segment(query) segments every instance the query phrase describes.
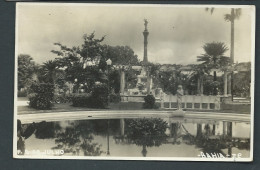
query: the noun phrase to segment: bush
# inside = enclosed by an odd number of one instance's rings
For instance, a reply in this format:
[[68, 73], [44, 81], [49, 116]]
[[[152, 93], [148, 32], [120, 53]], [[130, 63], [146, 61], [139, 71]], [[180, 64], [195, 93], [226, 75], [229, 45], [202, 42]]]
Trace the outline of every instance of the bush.
[[84, 107], [90, 105], [89, 102], [90, 104], [91, 98], [90, 100], [91, 95], [86, 93], [82, 94], [74, 95], [72, 98], [72, 106], [77, 107]]
[[106, 108], [108, 105], [107, 90], [107, 86], [100, 84], [102, 85], [95, 85], [92, 90], [92, 93], [90, 94], [81, 94], [75, 95], [72, 99], [73, 106], [77, 107], [81, 107], [98, 108]]
[[54, 88], [53, 84], [48, 84], [44, 83], [38, 84], [36, 83], [31, 85], [30, 90], [32, 92], [29, 96], [29, 106], [36, 109], [41, 109], [45, 110], [46, 109], [50, 109], [52, 105], [51, 101], [52, 101], [54, 94]]
[[143, 108], [148, 109], [153, 109], [157, 108], [155, 102], [155, 97], [152, 95], [148, 95], [144, 98], [145, 102], [143, 105]]
[[19, 90], [17, 96], [20, 97], [26, 97], [27, 95], [27, 94], [26, 90], [22, 91]]
[[111, 94], [109, 95], [110, 101], [110, 102], [115, 103], [119, 103], [121, 98], [120, 99], [120, 95], [118, 94]]
[[106, 108], [108, 105], [108, 91], [107, 86], [103, 84], [98, 84], [100, 85], [95, 85], [93, 88], [92, 94], [91, 97], [91, 107], [96, 108]]

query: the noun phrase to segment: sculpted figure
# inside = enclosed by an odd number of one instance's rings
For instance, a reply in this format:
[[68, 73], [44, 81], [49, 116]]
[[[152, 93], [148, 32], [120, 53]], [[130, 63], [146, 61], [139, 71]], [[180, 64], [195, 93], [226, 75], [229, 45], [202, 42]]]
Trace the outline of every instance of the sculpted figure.
[[148, 23], [147, 19], [144, 19], [145, 30], [147, 30], [147, 27]]
[[177, 94], [177, 108], [178, 110], [182, 110], [182, 102], [183, 90], [181, 85], [179, 85], [177, 91], [176, 96]]

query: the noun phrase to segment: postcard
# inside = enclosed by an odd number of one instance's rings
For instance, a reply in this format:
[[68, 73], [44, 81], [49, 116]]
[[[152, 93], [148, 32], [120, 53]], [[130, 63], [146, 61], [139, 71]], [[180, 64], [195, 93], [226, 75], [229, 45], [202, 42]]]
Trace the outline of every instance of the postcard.
[[57, 3], [17, 3], [16, 8], [15, 88], [14, 105], [14, 130], [13, 157], [21, 159], [82, 159], [115, 160], [214, 161], [246, 162], [253, 161], [254, 99], [255, 45], [255, 6], [249, 5], [190, 5], [146, 4]]

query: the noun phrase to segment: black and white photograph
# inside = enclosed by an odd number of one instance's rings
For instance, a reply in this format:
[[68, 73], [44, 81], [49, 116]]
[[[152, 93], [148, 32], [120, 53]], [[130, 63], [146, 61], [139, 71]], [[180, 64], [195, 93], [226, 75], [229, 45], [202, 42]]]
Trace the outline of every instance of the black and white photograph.
[[14, 128], [13, 143], [13, 157], [20, 159], [82, 159], [115, 160], [212, 161], [245, 162], [253, 161], [255, 45], [255, 5], [180, 5], [158, 4], [46, 3], [21, 3], [16, 3], [15, 44]]

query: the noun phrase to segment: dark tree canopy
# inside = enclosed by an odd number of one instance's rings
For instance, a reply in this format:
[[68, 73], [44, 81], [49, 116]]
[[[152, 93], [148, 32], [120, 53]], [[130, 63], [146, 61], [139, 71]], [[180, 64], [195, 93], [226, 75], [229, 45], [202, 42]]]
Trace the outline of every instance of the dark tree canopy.
[[29, 55], [24, 54], [20, 54], [18, 57], [18, 89], [24, 88], [30, 86], [31, 82], [32, 82], [32, 78], [33, 74], [36, 69], [37, 66], [35, 64], [31, 56]]

